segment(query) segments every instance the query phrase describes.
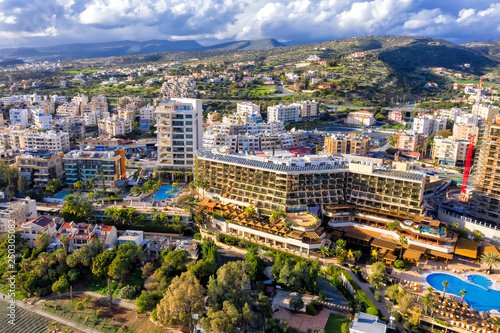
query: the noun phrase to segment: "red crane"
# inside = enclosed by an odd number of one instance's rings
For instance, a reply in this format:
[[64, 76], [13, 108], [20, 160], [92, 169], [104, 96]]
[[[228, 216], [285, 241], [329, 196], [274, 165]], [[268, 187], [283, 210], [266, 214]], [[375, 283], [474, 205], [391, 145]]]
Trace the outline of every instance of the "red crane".
[[460, 201], [465, 203], [466, 199], [466, 192], [469, 175], [473, 151], [474, 141], [475, 136], [473, 133], [470, 137], [465, 168], [461, 192], [460, 197]]

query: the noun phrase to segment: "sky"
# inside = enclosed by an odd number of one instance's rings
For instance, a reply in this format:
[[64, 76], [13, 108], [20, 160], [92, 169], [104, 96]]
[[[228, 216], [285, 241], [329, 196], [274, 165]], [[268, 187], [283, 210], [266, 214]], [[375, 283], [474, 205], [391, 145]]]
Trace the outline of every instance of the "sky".
[[209, 45], [233, 40], [273, 38], [283, 42], [312, 42], [369, 35], [394, 35], [421, 36], [444, 39], [457, 43], [487, 40], [500, 37], [500, 1], [482, 0], [288, 0], [264, 1], [260, 0], [0, 0], [0, 48], [43, 46], [80, 42], [102, 42], [106, 41], [163, 39], [176, 40], [195, 40], [204, 45]]

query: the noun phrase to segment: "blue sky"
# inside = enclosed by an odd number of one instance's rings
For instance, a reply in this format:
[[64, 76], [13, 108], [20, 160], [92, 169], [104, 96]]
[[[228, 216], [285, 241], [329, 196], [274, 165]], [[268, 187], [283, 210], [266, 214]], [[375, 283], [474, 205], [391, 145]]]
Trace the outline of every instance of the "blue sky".
[[500, 2], [480, 0], [339, 0], [276, 0], [272, 1], [252, 0], [2, 0], [0, 4], [0, 47], [19, 47], [44, 46], [74, 42], [99, 42], [103, 41], [163, 39], [178, 40], [193, 39], [205, 45], [232, 40], [274, 38], [280, 41], [317, 41], [368, 35], [400, 35], [442, 38], [454, 42], [482, 41], [500, 37]]

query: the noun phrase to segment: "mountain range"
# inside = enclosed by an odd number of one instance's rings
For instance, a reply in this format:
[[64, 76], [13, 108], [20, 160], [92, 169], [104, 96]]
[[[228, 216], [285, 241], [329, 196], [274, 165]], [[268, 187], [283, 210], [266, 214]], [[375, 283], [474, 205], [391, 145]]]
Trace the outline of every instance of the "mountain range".
[[37, 60], [57, 60], [80, 59], [132, 55], [158, 53], [170, 52], [191, 51], [225, 50], [229, 51], [236, 50], [244, 50], [253, 51], [285, 46], [274, 39], [264, 39], [262, 40], [252, 40], [235, 41], [209, 46], [203, 46], [194, 40], [178, 41], [160, 40], [138, 41], [118, 41], [94, 43], [77, 43], [43, 47], [24, 48], [14, 48], [0, 49], [0, 58], [6, 59], [19, 58], [29, 58]]

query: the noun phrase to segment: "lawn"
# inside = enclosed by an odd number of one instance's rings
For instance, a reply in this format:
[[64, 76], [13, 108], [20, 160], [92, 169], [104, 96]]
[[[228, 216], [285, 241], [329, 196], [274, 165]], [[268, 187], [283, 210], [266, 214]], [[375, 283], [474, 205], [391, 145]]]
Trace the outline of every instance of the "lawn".
[[326, 325], [324, 329], [324, 333], [336, 333], [341, 332], [341, 327], [344, 322], [348, 321], [348, 318], [338, 315], [334, 314], [330, 314]]
[[[472, 84], [479, 85], [480, 81], [481, 80], [456, 80], [458, 83], [463, 84]], [[486, 86], [487, 85], [492, 85], [496, 84], [494, 82], [486, 81], [483, 80], [483, 84]]]
[[268, 95], [272, 94], [271, 93], [271, 88], [274, 88], [274, 93], [277, 93], [278, 89], [274, 86], [270, 86], [258, 85], [260, 86], [256, 86], [253, 88], [248, 90], [249, 96], [252, 97], [260, 97]]
[[62, 73], [77, 74], [83, 73], [84, 74], [88, 74], [96, 72], [97, 72], [101, 69], [83, 69], [81, 70], [63, 71], [62, 72]]

